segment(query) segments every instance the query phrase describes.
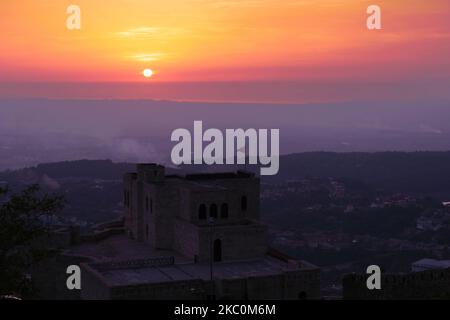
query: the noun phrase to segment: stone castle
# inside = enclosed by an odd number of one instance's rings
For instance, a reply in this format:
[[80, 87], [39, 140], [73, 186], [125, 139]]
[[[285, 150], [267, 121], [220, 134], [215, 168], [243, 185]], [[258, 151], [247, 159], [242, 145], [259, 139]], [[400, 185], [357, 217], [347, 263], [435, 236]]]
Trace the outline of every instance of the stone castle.
[[259, 258], [265, 255], [267, 249], [266, 244], [266, 227], [259, 222], [259, 179], [248, 173], [241, 172], [235, 173], [188, 175], [182, 178], [175, 176], [164, 176], [164, 167], [155, 165], [138, 165], [138, 174], [126, 174], [124, 183], [125, 215], [125, 226], [130, 236], [139, 241], [143, 241], [156, 248], [174, 250], [198, 262], [208, 262], [210, 258], [210, 244], [211, 228], [214, 228], [213, 251], [213, 257], [215, 262]]
[[83, 264], [83, 273], [86, 284], [82, 291], [82, 297], [86, 299], [209, 299], [314, 299], [320, 297], [320, 269], [306, 262], [294, 259], [268, 247], [267, 227], [260, 222], [260, 179], [251, 173], [241, 171], [230, 173], [195, 174], [182, 176], [166, 175], [164, 166], [155, 164], [138, 164], [137, 172], [124, 175], [124, 229], [129, 241], [140, 247], [144, 255], [136, 259], [105, 259]]

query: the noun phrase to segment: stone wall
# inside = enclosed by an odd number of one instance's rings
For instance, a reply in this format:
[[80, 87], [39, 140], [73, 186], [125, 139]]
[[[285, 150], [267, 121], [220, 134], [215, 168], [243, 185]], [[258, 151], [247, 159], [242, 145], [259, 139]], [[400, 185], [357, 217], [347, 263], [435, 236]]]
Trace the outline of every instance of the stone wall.
[[176, 219], [174, 223], [174, 233], [177, 235], [174, 240], [174, 250], [180, 253], [185, 256], [194, 260], [198, 260], [199, 252], [199, 236], [198, 227], [190, 223], [180, 219]]
[[[224, 187], [234, 191], [236, 196], [238, 198], [239, 208], [238, 212], [240, 219], [249, 219], [257, 221], [261, 220], [260, 219], [260, 182], [259, 178], [250, 178], [248, 179], [227, 179], [219, 180], [219, 183]], [[247, 210], [242, 210], [240, 206], [240, 200], [244, 195], [247, 199]]]
[[284, 277], [284, 294], [283, 299], [291, 300], [316, 299], [320, 299], [321, 295], [320, 290], [320, 269], [316, 268], [312, 268], [310, 269], [286, 271]]
[[[287, 299], [291, 300], [306, 299], [320, 299], [320, 286], [319, 269], [315, 270], [299, 270], [272, 275], [250, 277], [246, 278], [222, 279], [214, 279], [214, 293], [217, 299], [250, 300]], [[197, 279], [182, 281], [173, 281], [164, 283], [152, 284], [142, 284], [126, 286], [109, 286], [102, 280], [102, 276], [92, 268], [84, 266], [84, 274], [87, 284], [82, 291], [82, 299], [137, 299], [166, 300], [202, 300], [213, 293], [213, 287], [211, 282]]]
[[110, 293], [111, 299], [122, 300], [201, 300], [205, 299], [208, 288], [207, 284], [200, 280], [193, 280], [189, 281], [176, 281], [168, 283], [154, 284], [146, 284], [130, 286], [123, 286], [111, 288]]
[[[177, 219], [174, 224], [174, 231], [176, 235], [174, 242], [174, 250], [182, 254], [199, 262], [209, 262], [211, 255], [211, 243], [218, 239], [221, 241], [222, 257], [222, 261], [229, 261], [247, 259], [258, 259], [263, 257], [267, 250], [267, 230], [266, 226], [260, 224], [236, 225], [214, 225], [212, 228], [208, 226], [196, 226], [183, 220]], [[213, 235], [211, 238], [211, 230]]]
[[143, 242], [147, 243], [154, 247], [156, 246], [156, 223], [155, 219], [156, 215], [155, 213], [156, 201], [157, 193], [155, 185], [151, 184], [144, 184], [143, 201], [144, 202], [143, 209]]
[[157, 187], [156, 197], [154, 201], [154, 212], [155, 234], [155, 248], [162, 249], [172, 249], [174, 244], [174, 224], [175, 218], [180, 210], [180, 190], [170, 185], [165, 185]]
[[399, 299], [450, 299], [450, 269], [444, 269], [442, 270], [432, 270], [403, 274], [384, 274], [381, 278], [381, 290], [369, 290], [366, 283], [368, 275], [356, 274], [346, 275], [343, 280], [343, 298], [353, 300], [376, 300]]
[[137, 209], [137, 187], [136, 174], [131, 173], [124, 175], [124, 222], [125, 228], [128, 234], [133, 238], [137, 239], [138, 229], [137, 222], [138, 224]]
[[82, 285], [81, 292], [81, 299], [86, 300], [107, 300], [111, 299], [110, 288], [107, 282], [99, 272], [86, 263], [83, 263], [80, 265], [81, 269], [81, 281]]
[[218, 239], [221, 241], [222, 253], [222, 261], [244, 260], [261, 258], [266, 254], [267, 248], [267, 226], [260, 224], [255, 224], [251, 223], [246, 225], [236, 224], [238, 225], [214, 226], [212, 229], [207, 226], [203, 227], [199, 227], [199, 261], [209, 261], [211, 253], [211, 229], [213, 233], [212, 242]]

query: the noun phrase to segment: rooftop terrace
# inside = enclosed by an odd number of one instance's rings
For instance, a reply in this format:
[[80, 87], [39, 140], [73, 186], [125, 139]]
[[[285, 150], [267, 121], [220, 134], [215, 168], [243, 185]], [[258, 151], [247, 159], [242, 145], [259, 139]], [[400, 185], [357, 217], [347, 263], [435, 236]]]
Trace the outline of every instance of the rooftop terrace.
[[[65, 254], [88, 257], [92, 261], [87, 267], [94, 269], [109, 286], [120, 286], [137, 284], [162, 283], [174, 281], [184, 281], [200, 279], [205, 280], [210, 280], [210, 263], [200, 264], [180, 255], [174, 251], [153, 249], [149, 246], [130, 239], [124, 235], [116, 235], [95, 243], [87, 243], [72, 247]], [[294, 264], [287, 257], [269, 253], [264, 259], [214, 263], [214, 279], [233, 279], [257, 276], [275, 275], [287, 270], [310, 269], [315, 269], [316, 267], [306, 262], [298, 261]]]

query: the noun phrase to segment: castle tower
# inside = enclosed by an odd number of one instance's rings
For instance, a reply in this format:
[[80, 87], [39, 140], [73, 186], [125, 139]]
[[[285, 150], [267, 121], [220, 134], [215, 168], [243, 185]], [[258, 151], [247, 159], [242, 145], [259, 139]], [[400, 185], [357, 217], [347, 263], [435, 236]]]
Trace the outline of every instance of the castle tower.
[[259, 178], [249, 172], [201, 174], [187, 175], [183, 177], [177, 176], [165, 176], [165, 167], [154, 164], [138, 164], [137, 169], [137, 174], [128, 174], [124, 176], [125, 195], [131, 193], [131, 204], [125, 196], [125, 215], [126, 227], [130, 236], [140, 241], [146, 242], [158, 249], [174, 250], [187, 257], [198, 262], [208, 262], [213, 254], [215, 262], [226, 261], [252, 259], [264, 256], [267, 250], [267, 228], [259, 222], [259, 193], [260, 185]]

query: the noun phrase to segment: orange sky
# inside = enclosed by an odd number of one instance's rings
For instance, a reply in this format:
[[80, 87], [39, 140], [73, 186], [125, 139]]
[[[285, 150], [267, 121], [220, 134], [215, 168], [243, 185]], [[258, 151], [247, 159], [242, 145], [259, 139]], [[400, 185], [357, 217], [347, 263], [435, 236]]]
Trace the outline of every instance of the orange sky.
[[[151, 81], [155, 82], [303, 80], [308, 79], [322, 82], [351, 79], [378, 79], [382, 81], [409, 79], [413, 77], [448, 78], [450, 69], [450, 1], [446, 0], [232, 0], [23, 0], [2, 0], [0, 7], [0, 82], [88, 82]], [[378, 4], [382, 9], [383, 31], [369, 31], [366, 27], [366, 9], [369, 4]], [[78, 4], [82, 11], [82, 27], [80, 31], [66, 30], [66, 7], [71, 4]], [[142, 77], [141, 72], [144, 68], [152, 68], [156, 74], [149, 80]]]

